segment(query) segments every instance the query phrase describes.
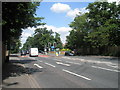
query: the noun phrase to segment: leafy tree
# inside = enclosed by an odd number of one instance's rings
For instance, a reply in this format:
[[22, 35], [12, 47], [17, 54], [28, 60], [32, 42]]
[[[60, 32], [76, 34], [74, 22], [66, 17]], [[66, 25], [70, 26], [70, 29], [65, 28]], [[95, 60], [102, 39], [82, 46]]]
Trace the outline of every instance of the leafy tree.
[[56, 32], [55, 33], [55, 38], [54, 39], [56, 40], [54, 40], [56, 43], [56, 48], [58, 48], [62, 49], [62, 43], [60, 38], [60, 34]]
[[87, 9], [89, 9], [89, 13], [88, 15], [89, 21], [89, 25], [92, 29], [91, 32], [88, 37], [91, 37], [92, 40], [90, 40], [94, 43], [98, 43], [95, 45], [100, 47], [106, 45], [112, 46], [115, 45], [120, 45], [120, 42], [117, 41], [119, 41], [118, 38], [120, 38], [120, 25], [117, 23], [120, 23], [120, 5], [116, 5], [115, 1], [114, 3], [102, 2], [94, 2], [96, 3], [92, 3], [88, 5]]
[[57, 47], [61, 48], [62, 47], [61, 38], [60, 40], [60, 35], [59, 34], [55, 32], [55, 39], [53, 35], [54, 32], [51, 30], [47, 30], [47, 28], [37, 28], [34, 33], [33, 35], [35, 36], [31, 37], [28, 37], [26, 41], [23, 46], [23, 49], [29, 49], [31, 47], [38, 47], [38, 49], [43, 50], [44, 50], [44, 48], [50, 47], [55, 41], [57, 46]]
[[35, 14], [37, 6], [39, 6], [39, 3], [25, 2], [27, 3], [21, 2], [3, 2], [2, 5], [2, 17], [3, 15], [2, 20], [3, 20], [2, 23], [3, 21], [2, 30], [3, 28], [2, 36], [3, 36], [2, 38], [4, 43], [7, 43], [5, 44], [10, 45], [11, 40], [12, 42], [12, 37], [16, 38], [14, 39], [19, 39], [20, 36], [22, 32], [22, 29], [29, 27], [31, 27], [43, 24], [44, 23], [40, 23], [43, 18], [39, 17], [35, 17]]
[[12, 51], [10, 52], [13, 53], [18, 53], [19, 52], [19, 48], [21, 45], [21, 41], [18, 39], [14, 39], [14, 41], [11, 46]]
[[87, 16], [86, 18], [87, 14], [88, 13], [85, 14], [81, 16], [77, 16], [74, 20], [75, 21], [71, 22], [70, 27], [74, 30], [70, 31], [70, 35], [68, 36], [67, 37], [67, 44], [69, 48], [74, 49], [80, 48], [84, 46], [85, 45], [87, 44], [85, 43], [84, 39], [88, 32], [88, 28], [87, 25], [88, 27], [87, 23], [88, 25], [87, 20]]
[[116, 5], [115, 1], [114, 3], [102, 2], [93, 2], [95, 3], [90, 3], [87, 8], [89, 11], [90, 12], [83, 15], [76, 16], [76, 17], [72, 23], [71, 21], [70, 27], [74, 30], [70, 31], [69, 37], [68, 35], [67, 38], [67, 47], [72, 48], [79, 49], [88, 48], [86, 47], [93, 48], [98, 48], [99, 50], [99, 54], [102, 54], [104, 50], [103, 49], [107, 48], [109, 46], [120, 46], [120, 39], [119, 41], [120, 35], [120, 4], [118, 5]]

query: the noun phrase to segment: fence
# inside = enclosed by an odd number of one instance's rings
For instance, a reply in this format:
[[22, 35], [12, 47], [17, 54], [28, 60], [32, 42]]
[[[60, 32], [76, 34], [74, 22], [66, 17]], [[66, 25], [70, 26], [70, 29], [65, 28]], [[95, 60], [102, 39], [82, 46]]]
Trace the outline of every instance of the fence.
[[93, 48], [88, 48], [84, 47], [79, 49], [76, 49], [77, 54], [80, 55], [105, 55], [112, 56], [116, 56], [120, 57], [120, 46], [105, 46], [107, 47]]

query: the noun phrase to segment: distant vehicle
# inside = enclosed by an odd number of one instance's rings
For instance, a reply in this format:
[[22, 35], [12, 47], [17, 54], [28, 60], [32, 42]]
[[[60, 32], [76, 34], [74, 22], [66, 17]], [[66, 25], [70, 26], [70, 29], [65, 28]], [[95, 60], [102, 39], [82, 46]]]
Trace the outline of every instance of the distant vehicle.
[[65, 54], [65, 56], [75, 56], [73, 55], [75, 54], [70, 51], [66, 51]]
[[21, 56], [24, 55], [28, 54], [27, 53], [26, 50], [21, 50]]
[[29, 55], [32, 56], [38, 56], [38, 48], [30, 48], [30, 50]]
[[26, 53], [29, 54], [29, 51], [27, 49]]

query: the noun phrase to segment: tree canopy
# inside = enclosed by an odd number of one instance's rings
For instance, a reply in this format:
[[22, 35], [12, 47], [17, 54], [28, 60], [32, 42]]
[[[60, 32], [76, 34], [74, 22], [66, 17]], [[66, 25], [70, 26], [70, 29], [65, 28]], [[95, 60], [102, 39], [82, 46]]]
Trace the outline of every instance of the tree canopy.
[[[53, 30], [49, 30], [46, 28], [37, 28], [34, 33], [33, 36], [34, 37], [28, 37], [25, 43], [24, 44], [22, 49], [25, 49], [26, 50], [32, 47], [36, 47], [41, 50], [45, 50], [43, 49], [54, 45], [55, 42], [56, 46], [55, 44], [56, 48], [62, 48], [62, 43], [60, 38], [60, 34], [52, 31]], [[55, 36], [52, 34], [55, 33]]]
[[120, 39], [119, 41], [120, 35], [120, 4], [118, 5], [116, 5], [115, 1], [114, 3], [102, 2], [93, 2], [95, 3], [90, 3], [87, 8], [89, 11], [89, 13], [86, 13], [82, 15], [76, 16], [73, 22], [72, 22], [68, 25], [73, 29], [71, 30], [69, 36], [67, 36], [67, 42], [66, 46], [73, 49], [78, 49], [86, 47], [93, 48], [97, 48], [101, 49], [98, 51], [102, 51], [101, 48], [111, 46], [120, 46]]
[[37, 5], [38, 7], [40, 3], [34, 2], [36, 3], [28, 2], [3, 2], [2, 5], [2, 30], [3, 30], [2, 34], [3, 38], [2, 36], [3, 42], [7, 43], [6, 42], [9, 44], [10, 42], [8, 41], [12, 41], [12, 38], [16, 39], [20, 39], [19, 38], [22, 32], [22, 29], [29, 27], [31, 27], [43, 24], [45, 23], [39, 23], [42, 21], [40, 20], [44, 18], [40, 17], [35, 17], [36, 14], [35, 14], [37, 7]]

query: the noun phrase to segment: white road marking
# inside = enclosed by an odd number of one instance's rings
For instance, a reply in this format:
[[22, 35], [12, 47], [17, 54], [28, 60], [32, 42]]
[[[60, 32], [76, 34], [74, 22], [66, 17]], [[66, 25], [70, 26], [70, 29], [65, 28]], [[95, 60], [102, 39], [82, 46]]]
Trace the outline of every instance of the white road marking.
[[118, 65], [114, 64], [105, 64], [108, 66], [119, 69]]
[[38, 65], [38, 64], [33, 64], [36, 66], [40, 68], [44, 68]]
[[94, 68], [102, 69], [105, 70], [117, 72], [120, 72], [120, 71], [116, 70], [109, 69], [101, 67], [95, 66], [91, 66]]
[[44, 61], [40, 61], [38, 62], [42, 62]]
[[36, 59], [32, 57], [28, 57], [29, 59], [36, 60]]
[[48, 63], [44, 63], [47, 65], [54, 67], [57, 67], [53, 65]]
[[63, 61], [58, 59], [57, 59], [53, 59], [57, 61]]
[[61, 62], [55, 62], [58, 64], [64, 65], [67, 66], [71, 66], [69, 64], [65, 64]]
[[63, 58], [71, 60], [78, 60], [82, 62], [94, 63], [107, 64], [114, 64], [112, 62], [104, 61], [98, 61], [92, 60], [88, 59], [90, 60], [86, 59], [76, 58], [65, 57], [61, 57]]
[[86, 77], [72, 72], [64, 69], [62, 70], [70, 74], [83, 78], [87, 80], [91, 80], [91, 79]]
[[80, 63], [71, 62], [69, 61], [65, 61], [65, 62], [74, 64], [81, 65]]

